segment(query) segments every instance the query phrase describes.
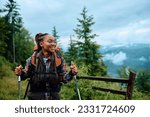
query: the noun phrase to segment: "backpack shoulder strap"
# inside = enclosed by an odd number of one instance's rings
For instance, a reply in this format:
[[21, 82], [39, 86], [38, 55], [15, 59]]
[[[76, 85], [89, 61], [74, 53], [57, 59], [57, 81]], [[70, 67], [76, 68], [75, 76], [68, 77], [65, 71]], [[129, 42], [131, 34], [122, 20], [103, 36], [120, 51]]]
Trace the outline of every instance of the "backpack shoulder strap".
[[37, 62], [38, 62], [37, 56], [38, 52], [35, 51], [32, 55], [31, 58], [31, 64], [35, 66], [37, 66]]
[[64, 59], [60, 51], [55, 51], [55, 55], [56, 67], [60, 66], [60, 65], [64, 68], [62, 68], [65, 74], [67, 71], [66, 64]]
[[[56, 67], [60, 66], [62, 63], [62, 58], [59, 52], [60, 51], [55, 51], [54, 53], [54, 57], [56, 65]], [[35, 66], [37, 66], [38, 60], [37, 58], [38, 52], [34, 52], [31, 57], [31, 64]]]
[[54, 53], [54, 54], [56, 65], [57, 68], [60, 64], [61, 66], [62, 61], [61, 58], [62, 57], [57, 55], [57, 51], [55, 52]]

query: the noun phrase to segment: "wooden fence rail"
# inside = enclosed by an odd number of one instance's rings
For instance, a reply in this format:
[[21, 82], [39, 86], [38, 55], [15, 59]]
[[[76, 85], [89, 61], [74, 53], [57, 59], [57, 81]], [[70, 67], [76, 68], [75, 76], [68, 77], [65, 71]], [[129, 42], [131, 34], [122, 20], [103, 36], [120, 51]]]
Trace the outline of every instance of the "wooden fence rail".
[[117, 94], [124, 95], [126, 100], [130, 100], [132, 99], [132, 95], [134, 84], [135, 79], [136, 75], [133, 71], [130, 71], [129, 79], [117, 78], [103, 77], [88, 76], [77, 76], [78, 79], [94, 80], [98, 81], [113, 82], [122, 83], [126, 83], [127, 85], [127, 89], [126, 91], [116, 90], [110, 89], [99, 87], [92, 87], [92, 89], [104, 91], [108, 92], [108, 91], [112, 93]]

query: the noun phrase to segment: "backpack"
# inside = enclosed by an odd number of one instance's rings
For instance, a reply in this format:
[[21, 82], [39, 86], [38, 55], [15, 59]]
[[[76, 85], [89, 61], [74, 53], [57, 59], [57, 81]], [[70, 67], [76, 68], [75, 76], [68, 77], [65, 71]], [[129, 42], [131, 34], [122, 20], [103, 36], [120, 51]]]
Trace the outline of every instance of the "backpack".
[[[54, 54], [55, 68], [56, 70], [56, 67], [60, 67], [59, 66], [63, 65], [64, 74], [66, 73], [66, 65], [64, 62], [62, 65], [63, 60], [63, 58], [60, 51], [59, 47], [56, 47]], [[38, 67], [38, 60], [39, 60], [37, 56], [38, 56], [38, 50], [37, 49], [35, 50], [34, 51], [32, 55], [30, 61], [31, 59], [31, 64], [36, 67], [37, 65]], [[29, 79], [29, 82], [28, 82], [26, 90], [24, 95], [24, 99], [25, 99], [28, 91], [29, 85], [31, 81]], [[63, 81], [65, 80], [63, 76], [64, 75], [61, 76], [58, 77]]]

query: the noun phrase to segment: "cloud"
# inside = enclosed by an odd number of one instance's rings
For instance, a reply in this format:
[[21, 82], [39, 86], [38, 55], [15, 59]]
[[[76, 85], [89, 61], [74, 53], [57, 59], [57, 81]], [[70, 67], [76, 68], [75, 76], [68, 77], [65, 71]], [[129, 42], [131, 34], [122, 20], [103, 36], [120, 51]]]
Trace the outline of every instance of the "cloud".
[[142, 28], [144, 29], [140, 28], [142, 29], [138, 29], [134, 32], [138, 34], [150, 33], [150, 28]]
[[35, 36], [36, 33], [42, 32], [46, 32], [51, 33], [52, 27], [57, 25], [61, 27], [62, 27], [59, 21], [60, 21], [65, 19], [61, 17], [61, 10], [62, 12], [65, 7], [64, 8], [64, 3], [60, 1], [52, 0], [16, 0], [18, 4], [19, 4], [21, 9], [20, 11], [22, 18], [23, 16], [23, 21], [26, 28], [31, 32], [32, 36]]
[[119, 53], [115, 54], [114, 53], [108, 54], [105, 55], [104, 58], [105, 61], [111, 61], [113, 64], [118, 65], [122, 65], [123, 63], [127, 58], [126, 53], [123, 53], [121, 50]]
[[[150, 14], [150, 10], [149, 3], [150, 5], [150, 0], [117, 0], [113, 1], [107, 0], [94, 0], [90, 1], [84, 0], [80, 1], [70, 0], [67, 1], [65, 0], [17, 0], [16, 1], [20, 6], [21, 11], [20, 11], [25, 27], [31, 32], [32, 36], [39, 32], [47, 32], [51, 33], [52, 27], [55, 26], [59, 33], [60, 37], [68, 37], [74, 33], [73, 30], [76, 26], [78, 23], [77, 18], [81, 17], [80, 14], [84, 6], [86, 6], [88, 10], [88, 15], [93, 15], [95, 24], [91, 27], [95, 33], [99, 35], [99, 37], [95, 40], [101, 45], [109, 45], [119, 43], [150, 43], [150, 38], [149, 40], [150, 34], [150, 17], [149, 12]], [[8, 0], [2, 0], [3, 5]], [[0, 6], [2, 5], [1, 3]]]
[[[63, 7], [63, 3], [61, 2], [59, 2], [55, 0], [49, 0], [51, 1], [47, 0], [41, 0], [43, 1], [35, 0], [17, 0], [18, 4], [20, 5], [22, 10], [23, 10], [24, 13], [35, 14], [33, 13], [37, 14], [42, 12], [43, 13], [38, 15], [43, 15], [43, 14], [48, 12], [51, 13], [61, 10]], [[28, 12], [29, 11], [31, 12]]]
[[146, 58], [142, 56], [143, 57], [141, 57], [137, 60], [144, 62], [148, 61], [147, 60]]
[[98, 32], [100, 36], [100, 37], [97, 38], [97, 42], [98, 40], [99, 44], [104, 45], [108, 45], [120, 43], [150, 43], [150, 28], [146, 26], [150, 26], [150, 19], [145, 19], [135, 22], [129, 23], [128, 25], [117, 28], [115, 28], [112, 30], [107, 31], [103, 32]]

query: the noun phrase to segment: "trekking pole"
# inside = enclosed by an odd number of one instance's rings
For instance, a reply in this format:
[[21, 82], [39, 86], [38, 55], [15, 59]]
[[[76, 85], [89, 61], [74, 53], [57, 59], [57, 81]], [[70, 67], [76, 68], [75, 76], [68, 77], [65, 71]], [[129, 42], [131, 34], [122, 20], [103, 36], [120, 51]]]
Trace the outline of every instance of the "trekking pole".
[[[78, 81], [76, 77], [76, 74], [78, 73], [74, 73], [74, 75], [75, 87], [77, 91], [79, 99], [80, 101], [81, 99], [80, 91], [78, 85]], [[71, 63], [72, 67], [74, 64], [74, 62], [72, 60]]]
[[78, 85], [78, 81], [76, 77], [76, 75], [74, 75], [75, 86], [78, 94], [79, 100], [81, 100], [81, 97]]
[[25, 99], [27, 95], [29, 87], [29, 83], [30, 85], [29, 81], [30, 82], [29, 80], [26, 88], [26, 90], [24, 96], [23, 100], [24, 99]]
[[20, 101], [20, 83], [21, 79], [19, 74], [18, 79], [18, 98]]

